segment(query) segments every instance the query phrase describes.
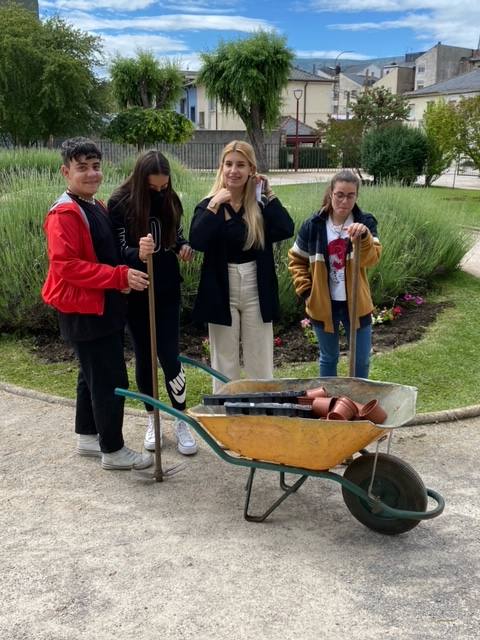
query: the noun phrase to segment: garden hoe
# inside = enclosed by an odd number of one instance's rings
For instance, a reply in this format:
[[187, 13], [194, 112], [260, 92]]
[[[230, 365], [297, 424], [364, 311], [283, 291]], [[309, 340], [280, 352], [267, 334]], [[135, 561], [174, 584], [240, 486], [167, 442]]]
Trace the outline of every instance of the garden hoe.
[[[152, 397], [158, 401], [158, 369], [157, 350], [156, 329], [155, 304], [153, 261], [151, 253], [147, 258], [147, 270], [149, 282], [148, 291], [149, 313], [150, 335], [151, 361], [153, 390]], [[135, 475], [158, 482], [163, 482], [164, 478], [174, 475], [182, 470], [186, 467], [186, 463], [180, 463], [164, 470], [162, 467], [160, 435], [160, 417], [158, 408], [154, 406], [155, 457], [155, 468], [153, 472], [146, 470], [135, 470]]]
[[353, 271], [352, 294], [352, 299], [350, 323], [349, 344], [349, 377], [355, 377], [356, 361], [356, 335], [357, 331], [356, 326], [358, 311], [358, 293], [360, 273], [360, 246], [361, 238], [359, 237], [354, 240], [353, 247]]

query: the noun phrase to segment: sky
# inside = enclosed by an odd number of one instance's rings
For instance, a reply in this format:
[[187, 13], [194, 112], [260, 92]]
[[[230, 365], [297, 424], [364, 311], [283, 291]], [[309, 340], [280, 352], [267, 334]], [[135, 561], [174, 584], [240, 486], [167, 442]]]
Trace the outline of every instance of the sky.
[[228, 40], [241, 38], [258, 29], [271, 30], [286, 37], [288, 45], [299, 58], [337, 58], [363, 60], [380, 57], [400, 56], [408, 53], [427, 50], [440, 41], [444, 44], [476, 48], [480, 37], [480, 0], [322, 0], [168, 0], [161, 2], [154, 0], [39, 0], [41, 18], [57, 14], [77, 28], [102, 37], [107, 61], [117, 55], [132, 57], [139, 49], [153, 51], [158, 58], [172, 58], [178, 61], [183, 69], [196, 70], [200, 64], [199, 54], [203, 51], [213, 51], [221, 39]]

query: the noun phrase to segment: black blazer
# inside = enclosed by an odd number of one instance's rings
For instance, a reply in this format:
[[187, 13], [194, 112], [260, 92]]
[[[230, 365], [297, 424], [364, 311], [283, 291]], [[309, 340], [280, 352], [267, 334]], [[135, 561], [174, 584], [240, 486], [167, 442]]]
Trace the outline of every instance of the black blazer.
[[[217, 214], [206, 209], [211, 198], [206, 198], [196, 206], [191, 225], [189, 241], [193, 249], [204, 253], [199, 287], [193, 311], [193, 317], [195, 321], [231, 326], [232, 320], [230, 312], [227, 249], [225, 240], [226, 226], [224, 205], [220, 205]], [[262, 318], [264, 322], [271, 322], [278, 319], [279, 308], [278, 287], [273, 255], [273, 243], [292, 237], [294, 232], [294, 223], [287, 211], [278, 199], [274, 198], [269, 202], [261, 203], [260, 208], [264, 218], [265, 236], [265, 247], [254, 251], [256, 255], [258, 293]]]

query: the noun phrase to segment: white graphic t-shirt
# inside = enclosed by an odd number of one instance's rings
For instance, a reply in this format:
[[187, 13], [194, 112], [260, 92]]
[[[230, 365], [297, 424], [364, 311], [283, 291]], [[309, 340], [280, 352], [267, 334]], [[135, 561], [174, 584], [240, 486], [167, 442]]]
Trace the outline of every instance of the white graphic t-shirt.
[[330, 216], [327, 221], [327, 244], [330, 270], [329, 271], [329, 281], [331, 300], [346, 301], [345, 272], [345, 268], [346, 258], [349, 236], [345, 229], [353, 223], [353, 215], [349, 216], [342, 225], [334, 225]]

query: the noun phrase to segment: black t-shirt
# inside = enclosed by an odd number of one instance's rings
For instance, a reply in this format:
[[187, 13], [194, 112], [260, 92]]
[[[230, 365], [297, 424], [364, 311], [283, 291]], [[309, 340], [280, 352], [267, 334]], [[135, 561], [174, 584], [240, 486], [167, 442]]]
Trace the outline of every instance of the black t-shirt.
[[227, 263], [240, 264], [256, 260], [257, 254], [256, 250], [252, 248], [245, 250], [243, 249], [247, 234], [247, 228], [243, 218], [244, 210], [243, 205], [237, 213], [227, 202], [224, 206], [231, 217], [226, 222], [225, 233], [225, 237], [227, 252]]
[[[125, 323], [127, 300], [128, 296], [117, 290], [105, 290], [105, 302], [103, 315], [58, 312], [60, 331], [63, 338], [68, 341], [82, 341], [93, 340], [110, 334], [123, 328]], [[90, 203], [72, 194], [68, 194], [80, 206], [85, 213], [89, 224], [94, 250], [99, 263], [115, 266], [121, 264], [120, 257], [110, 220], [104, 207], [98, 202]]]

